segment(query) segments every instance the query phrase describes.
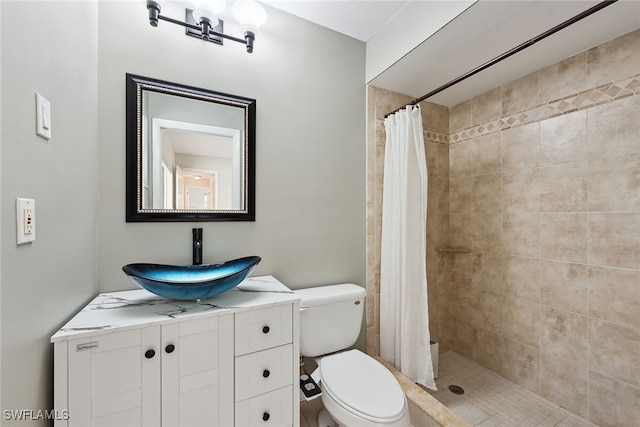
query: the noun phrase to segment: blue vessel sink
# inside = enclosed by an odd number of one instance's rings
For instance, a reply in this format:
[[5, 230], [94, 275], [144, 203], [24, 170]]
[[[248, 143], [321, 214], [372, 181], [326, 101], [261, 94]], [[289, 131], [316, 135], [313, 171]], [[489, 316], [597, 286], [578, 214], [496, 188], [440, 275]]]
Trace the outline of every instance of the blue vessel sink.
[[122, 269], [137, 285], [159, 296], [179, 300], [193, 300], [209, 298], [227, 291], [239, 284], [251, 273], [261, 260], [259, 256], [250, 256], [215, 264], [187, 265], [180, 266], [144, 263], [137, 263], [125, 265]]

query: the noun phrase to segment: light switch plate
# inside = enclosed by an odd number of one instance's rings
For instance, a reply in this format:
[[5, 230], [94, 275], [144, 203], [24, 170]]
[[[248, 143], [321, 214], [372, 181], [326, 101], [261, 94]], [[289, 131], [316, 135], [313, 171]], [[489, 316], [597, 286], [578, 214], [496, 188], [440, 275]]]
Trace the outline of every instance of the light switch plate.
[[29, 243], [35, 241], [36, 237], [35, 206], [35, 199], [16, 198], [16, 214], [17, 236], [17, 244]]
[[51, 138], [51, 106], [50, 102], [37, 92], [36, 94], [36, 117], [37, 123], [36, 131], [38, 135], [48, 140]]

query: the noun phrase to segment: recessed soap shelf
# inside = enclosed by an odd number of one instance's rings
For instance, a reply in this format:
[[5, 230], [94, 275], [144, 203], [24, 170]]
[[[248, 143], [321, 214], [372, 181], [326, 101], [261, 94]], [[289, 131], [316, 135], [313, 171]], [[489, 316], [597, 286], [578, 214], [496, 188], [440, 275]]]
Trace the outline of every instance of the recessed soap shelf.
[[471, 249], [463, 247], [440, 247], [442, 248], [437, 248], [438, 252], [449, 253], [471, 253], [472, 251]]

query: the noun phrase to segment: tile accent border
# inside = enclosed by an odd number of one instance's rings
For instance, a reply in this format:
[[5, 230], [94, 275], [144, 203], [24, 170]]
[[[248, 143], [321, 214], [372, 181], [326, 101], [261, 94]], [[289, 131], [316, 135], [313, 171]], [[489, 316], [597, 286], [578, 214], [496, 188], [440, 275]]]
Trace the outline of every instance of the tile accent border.
[[452, 133], [448, 137], [448, 143], [454, 144], [478, 137], [498, 132], [530, 123], [536, 122], [618, 100], [629, 96], [640, 95], [640, 73], [622, 80], [590, 89], [531, 108]]
[[[444, 133], [424, 127], [424, 141], [441, 144], [456, 144], [474, 138], [491, 134], [531, 123], [536, 122], [615, 101], [630, 96], [640, 95], [640, 73], [622, 80], [590, 89], [568, 96], [525, 110], [496, 119], [449, 134]], [[384, 119], [376, 119], [376, 131], [384, 131]]]
[[[449, 134], [437, 131], [429, 128], [423, 127], [423, 134], [425, 142], [429, 142], [441, 144], [449, 144], [450, 138]], [[376, 131], [385, 132], [383, 119], [376, 119]]]

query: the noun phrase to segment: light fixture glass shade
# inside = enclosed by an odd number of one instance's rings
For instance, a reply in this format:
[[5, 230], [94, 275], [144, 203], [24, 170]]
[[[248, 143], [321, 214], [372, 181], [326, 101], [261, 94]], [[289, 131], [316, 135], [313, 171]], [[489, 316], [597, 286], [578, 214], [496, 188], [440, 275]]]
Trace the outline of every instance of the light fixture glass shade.
[[194, 10], [198, 9], [202, 9], [207, 11], [211, 13], [217, 17], [221, 13], [225, 10], [226, 6], [226, 0], [192, 0]]
[[266, 22], [267, 16], [265, 9], [255, 0], [236, 0], [232, 7], [232, 13], [240, 25], [244, 28], [255, 29], [257, 30], [260, 26]]
[[218, 18], [211, 11], [204, 9], [196, 9], [194, 10], [193, 10], [192, 14], [196, 22], [196, 23], [200, 24], [201, 23], [203, 18], [208, 20], [210, 21], [210, 25], [211, 27], [215, 27], [218, 23]]

